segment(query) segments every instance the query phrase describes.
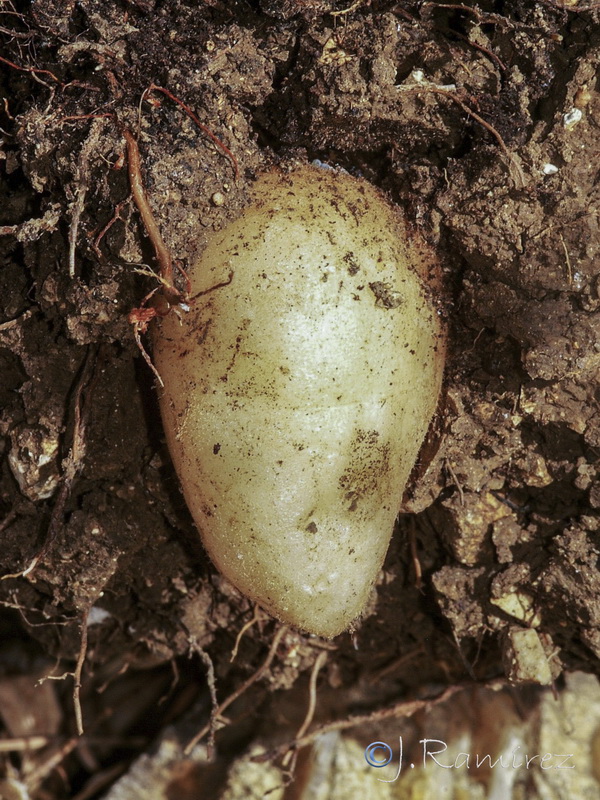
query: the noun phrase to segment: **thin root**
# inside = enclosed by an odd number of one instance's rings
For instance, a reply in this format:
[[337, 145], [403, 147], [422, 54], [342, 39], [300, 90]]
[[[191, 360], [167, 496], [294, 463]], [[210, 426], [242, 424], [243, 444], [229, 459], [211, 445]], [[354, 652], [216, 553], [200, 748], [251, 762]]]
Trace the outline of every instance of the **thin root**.
[[[340, 731], [355, 727], [363, 728], [389, 718], [409, 718], [419, 711], [423, 710], [427, 711], [434, 706], [444, 702], [457, 692], [463, 690], [466, 686], [458, 684], [448, 687], [437, 696], [427, 699], [401, 701], [390, 706], [364, 714], [352, 716], [319, 726], [309, 733], [296, 738], [272, 751], [253, 757], [253, 761], [262, 763], [282, 757], [291, 750], [297, 750], [310, 744], [321, 735], [334, 731]], [[493, 682], [494, 687], [498, 682]], [[481, 684], [474, 684], [481, 687]]]
[[145, 349], [141, 340], [140, 329], [138, 326], [134, 325], [134, 337], [137, 345], [144, 359], [156, 378], [161, 388], [164, 388], [164, 383], [161, 377], [153, 363], [148, 353]]
[[79, 224], [84, 208], [89, 182], [89, 163], [91, 154], [98, 142], [104, 122], [95, 119], [93, 123], [88, 137], [81, 150], [77, 168], [76, 181], [77, 187], [75, 200], [72, 206], [72, 212], [68, 239], [69, 247], [68, 252], [69, 278], [74, 279], [76, 270], [75, 256]]
[[[322, 651], [318, 656], [313, 666], [309, 683], [309, 702], [305, 718], [296, 735], [296, 739], [300, 739], [304, 736], [312, 721], [316, 707], [316, 695], [317, 697], [316, 687], [318, 675], [322, 667], [325, 663], [328, 655], [326, 651]], [[298, 752], [289, 750], [283, 758], [282, 764], [284, 768], [288, 767], [292, 758], [292, 754]]]
[[329, 15], [335, 18], [336, 17], [344, 16], [353, 12], [359, 8], [365, 0], [355, 0], [350, 6], [342, 10], [334, 11], [329, 12]]
[[74, 426], [71, 447], [67, 456], [62, 463], [61, 483], [51, 515], [45, 542], [24, 570], [16, 573], [1, 576], [0, 580], [11, 578], [26, 577], [30, 575], [55, 541], [61, 527], [60, 521], [63, 517], [66, 504], [70, 496], [73, 483], [83, 466], [86, 450], [85, 436], [91, 407], [91, 397], [96, 379], [95, 368], [98, 349], [94, 347], [88, 351], [82, 371], [76, 381], [74, 404]]
[[414, 521], [411, 520], [409, 524], [409, 537], [411, 557], [415, 574], [415, 588], [419, 591], [421, 591], [423, 586], [422, 575], [422, 569], [420, 560], [418, 555], [416, 541], [416, 527]]
[[413, 92], [427, 92], [443, 96], [449, 99], [461, 107], [465, 113], [466, 113], [493, 135], [509, 162], [509, 170], [511, 165], [517, 174], [521, 185], [518, 187], [518, 183], [515, 179], [511, 169], [511, 176], [518, 188], [523, 188], [526, 186], [526, 180], [519, 164], [509, 150], [499, 132], [488, 122], [479, 115], [458, 96], [455, 88], [448, 88], [437, 86], [423, 80], [422, 84], [410, 85], [400, 85], [395, 88], [401, 91]]
[[128, 198], [116, 204], [114, 213], [112, 217], [102, 229], [92, 244], [93, 249], [100, 260], [102, 260], [102, 254], [100, 250], [100, 244], [102, 240], [116, 221], [121, 219], [120, 215], [123, 207], [129, 202], [129, 198]]
[[178, 98], [167, 89], [153, 83], [145, 91], [142, 96], [142, 100], [146, 97], [153, 91], [160, 92], [181, 107], [189, 117], [210, 139], [231, 161], [233, 165], [236, 179], [239, 177], [239, 166], [236, 158], [231, 151], [207, 126], [202, 123], [189, 106]]
[[172, 257], [162, 237], [147, 199], [141, 176], [141, 169], [140, 156], [137, 141], [131, 132], [125, 127], [123, 134], [127, 144], [128, 166], [128, 172], [132, 194], [148, 236], [154, 249], [162, 278], [169, 286], [173, 287], [173, 272]]
[[445, 465], [457, 489], [459, 495], [460, 505], [463, 506], [465, 505], [465, 500], [464, 491], [460, 482], [457, 477], [450, 461], [447, 458], [445, 461]]
[[184, 755], [189, 755], [194, 748], [211, 729], [212, 717], [219, 718], [228, 707], [244, 693], [267, 672], [276, 654], [277, 649], [282, 638], [289, 628], [283, 624], [277, 631], [273, 638], [272, 643], [267, 656], [262, 665], [215, 710], [211, 716], [211, 722], [203, 727], [190, 741], [186, 746], [184, 750]]
[[65, 85], [52, 72], [48, 70], [29, 67], [24, 67], [16, 64], [1, 56], [0, 57], [0, 61], [17, 70], [31, 73], [32, 77], [37, 81], [43, 85], [48, 86], [46, 83], [37, 77], [38, 74], [42, 74], [50, 76], [50, 78], [64, 88]]
[[72, 695], [76, 724], [77, 735], [81, 736], [84, 734], [82, 712], [80, 698], [81, 681], [83, 668], [87, 652], [88, 634], [88, 623], [89, 607], [83, 615], [81, 626], [81, 634], [80, 647], [76, 667], [73, 674], [74, 682], [73, 694]]
[[194, 637], [189, 637], [190, 650], [198, 654], [206, 668], [207, 674], [207, 682], [211, 699], [211, 710], [209, 728], [209, 739], [207, 747], [209, 761], [212, 758], [215, 746], [215, 735], [217, 728], [220, 714], [216, 692], [216, 679], [214, 665], [212, 660], [208, 653], [198, 644]]
[[559, 235], [565, 256], [567, 272], [567, 279], [570, 286], [573, 281], [573, 273], [569, 253], [563, 236], [560, 233]]
[[244, 635], [260, 618], [260, 607], [255, 604], [253, 616], [248, 622], [246, 622], [237, 635], [234, 647], [230, 659], [231, 664], [237, 656], [239, 645]]

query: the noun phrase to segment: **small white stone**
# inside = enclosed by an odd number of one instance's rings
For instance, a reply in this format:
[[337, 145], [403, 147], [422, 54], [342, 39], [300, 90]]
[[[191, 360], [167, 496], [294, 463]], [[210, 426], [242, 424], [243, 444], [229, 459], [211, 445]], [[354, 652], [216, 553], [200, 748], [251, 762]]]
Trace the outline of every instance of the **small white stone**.
[[580, 122], [583, 116], [583, 112], [578, 108], [573, 108], [563, 116], [563, 123], [564, 127], [568, 130], [572, 128]]
[[103, 623], [106, 620], [112, 617], [111, 613], [106, 610], [96, 606], [93, 606], [90, 611], [87, 618], [87, 627], [89, 627]]
[[559, 168], [555, 165], [551, 163], [547, 163], [543, 165], [542, 171], [544, 175], [551, 175], [556, 174], [559, 170]]

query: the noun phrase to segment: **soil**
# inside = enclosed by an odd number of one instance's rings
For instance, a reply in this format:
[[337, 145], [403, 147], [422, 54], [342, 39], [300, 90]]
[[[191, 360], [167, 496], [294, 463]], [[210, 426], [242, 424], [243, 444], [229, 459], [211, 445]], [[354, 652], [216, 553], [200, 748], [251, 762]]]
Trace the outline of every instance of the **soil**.
[[[0, 671], [4, 676], [72, 672], [79, 654], [85, 654], [81, 695], [84, 722], [98, 734], [153, 733], [195, 703], [199, 728], [211, 703], [204, 672], [211, 661], [220, 699], [237, 689], [264, 659], [278, 624], [260, 612], [230, 661], [237, 634], [255, 613], [250, 603], [220, 577], [203, 552], [165, 448], [152, 374], [136, 345], [128, 315], [157, 284], [145, 271], [156, 266], [127, 178], [124, 127], [138, 133], [145, 187], [164, 240], [183, 266], [195, 259], [210, 235], [236, 216], [257, 173], [271, 165], [318, 159], [364, 176], [400, 205], [443, 258], [450, 343], [443, 402], [429, 451], [410, 487], [371, 606], [353, 630], [328, 643], [287, 631], [269, 670], [218, 744], [223, 758], [238, 751], [260, 726], [293, 736], [294, 716], [277, 708], [305, 704], [307, 673], [324, 646], [331, 649], [320, 682], [320, 721], [467, 680], [535, 680], [515, 652], [514, 629], [533, 631], [553, 681], [571, 669], [600, 672], [600, 578], [596, 540], [600, 522], [600, 437], [598, 375], [600, 367], [600, 92], [600, 14], [596, 3], [482, 0], [477, 6], [423, 2], [307, 0], [189, 0], [51, 0], [28, 7], [5, 2], [0, 9], [1, 173], [0, 461], [1, 573], [12, 576], [0, 582]], [[132, 757], [106, 745], [87, 760], [64, 757], [72, 792], [107, 762]], [[70, 679], [54, 685], [63, 709], [62, 732], [74, 730]], [[162, 86], [189, 106], [234, 157], [203, 131], [169, 97], [148, 88]], [[47, 797], [71, 797], [52, 771], [39, 784]], [[126, 713], [119, 707], [143, 672], [144, 685]]]

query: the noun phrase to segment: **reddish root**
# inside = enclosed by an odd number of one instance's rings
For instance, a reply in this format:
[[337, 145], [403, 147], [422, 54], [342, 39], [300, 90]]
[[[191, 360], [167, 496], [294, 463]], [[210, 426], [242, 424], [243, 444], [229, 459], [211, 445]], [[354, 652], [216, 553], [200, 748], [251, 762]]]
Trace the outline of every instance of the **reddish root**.
[[161, 377], [153, 363], [148, 353], [145, 349], [141, 340], [140, 328], [134, 325], [133, 331], [135, 340], [138, 348], [140, 351], [144, 359], [156, 378], [161, 388], [164, 388], [164, 383]]
[[127, 199], [120, 202], [116, 205], [114, 213], [112, 217], [102, 229], [93, 241], [92, 246], [98, 258], [102, 260], [102, 254], [100, 250], [100, 244], [102, 240], [116, 221], [121, 219], [121, 211], [128, 201]]
[[127, 144], [128, 172], [132, 194], [148, 236], [154, 249], [157, 261], [159, 265], [161, 278], [169, 285], [173, 286], [173, 272], [172, 257], [162, 237], [158, 226], [155, 220], [146, 196], [141, 175], [141, 167], [140, 156], [137, 142], [130, 130], [124, 127], [123, 134]]
[[178, 105], [196, 125], [230, 160], [234, 168], [235, 178], [239, 178], [239, 167], [237, 159], [231, 151], [207, 126], [203, 124], [189, 106], [173, 94], [167, 89], [159, 86], [153, 83], [143, 94], [142, 99], [147, 98], [152, 91], [160, 92]]
[[0, 61], [17, 70], [31, 73], [33, 77], [43, 74], [48, 76], [59, 85], [63, 87], [66, 86], [59, 79], [58, 77], [48, 70], [30, 67], [24, 67], [14, 63], [5, 58], [0, 55]]

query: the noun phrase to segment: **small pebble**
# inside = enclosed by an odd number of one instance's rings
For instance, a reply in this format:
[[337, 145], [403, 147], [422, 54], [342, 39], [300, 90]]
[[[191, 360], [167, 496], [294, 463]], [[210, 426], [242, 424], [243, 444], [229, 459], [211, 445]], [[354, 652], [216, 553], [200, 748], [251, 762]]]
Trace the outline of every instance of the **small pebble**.
[[578, 108], [573, 108], [563, 116], [563, 123], [564, 127], [568, 130], [572, 128], [580, 122], [583, 116], [582, 111]]
[[215, 207], [219, 207], [224, 205], [225, 199], [224, 195], [220, 192], [215, 192], [211, 197], [211, 201]]

